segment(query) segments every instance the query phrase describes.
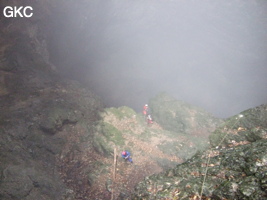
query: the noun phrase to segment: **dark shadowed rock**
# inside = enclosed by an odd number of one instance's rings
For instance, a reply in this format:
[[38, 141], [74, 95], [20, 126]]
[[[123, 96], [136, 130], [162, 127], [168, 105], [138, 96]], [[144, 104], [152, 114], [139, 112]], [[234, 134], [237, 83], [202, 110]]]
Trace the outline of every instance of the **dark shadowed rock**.
[[[84, 165], [78, 156], [89, 153], [92, 147], [91, 141], [94, 129], [100, 119], [99, 113], [103, 106], [98, 97], [75, 81], [65, 80], [60, 76], [55, 66], [50, 62], [47, 41], [50, 22], [49, 17], [54, 8], [49, 1], [36, 2], [12, 0], [0, 2], [1, 9], [8, 5], [24, 6], [28, 4], [34, 7], [35, 14], [31, 19], [21, 18], [1, 18], [0, 23], [1, 36], [0, 41], [0, 149], [0, 199], [7, 200], [16, 200], [48, 199], [55, 200], [77, 198], [78, 190], [83, 196], [89, 188], [86, 183], [88, 175], [72, 169], [82, 170]], [[76, 188], [68, 183], [72, 180], [76, 183], [82, 183], [84, 187]], [[84, 174], [84, 179], [78, 174]], [[89, 165], [86, 172], [91, 170]], [[83, 162], [88, 164], [87, 160]]]

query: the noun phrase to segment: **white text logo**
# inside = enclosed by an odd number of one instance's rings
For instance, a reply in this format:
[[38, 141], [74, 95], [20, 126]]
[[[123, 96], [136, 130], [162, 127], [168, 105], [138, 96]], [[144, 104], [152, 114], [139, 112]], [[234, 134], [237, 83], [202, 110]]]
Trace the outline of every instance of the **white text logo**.
[[28, 18], [32, 16], [33, 14], [33, 8], [30, 6], [23, 7], [23, 6], [18, 7], [14, 6], [14, 8], [10, 6], [6, 6], [3, 11], [4, 16], [8, 18], [13, 17], [24, 17]]

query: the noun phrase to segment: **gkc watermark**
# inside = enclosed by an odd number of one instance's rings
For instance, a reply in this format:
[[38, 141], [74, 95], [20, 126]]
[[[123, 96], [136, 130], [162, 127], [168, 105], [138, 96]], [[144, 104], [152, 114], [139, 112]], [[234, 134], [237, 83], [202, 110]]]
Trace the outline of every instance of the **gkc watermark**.
[[3, 11], [4, 16], [8, 18], [13, 17], [25, 17], [27, 18], [32, 17], [33, 13], [33, 8], [30, 6], [24, 6], [26, 7], [22, 6], [18, 7], [17, 6], [11, 7], [13, 6], [6, 6]]

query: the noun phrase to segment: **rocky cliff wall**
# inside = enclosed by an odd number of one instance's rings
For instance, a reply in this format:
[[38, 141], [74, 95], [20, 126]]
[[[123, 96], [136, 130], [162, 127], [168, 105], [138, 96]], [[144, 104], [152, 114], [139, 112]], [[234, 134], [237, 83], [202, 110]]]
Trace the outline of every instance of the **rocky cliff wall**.
[[[34, 9], [34, 15], [30, 18], [7, 18], [1, 17], [0, 24], [0, 114], [0, 199], [56, 199], [74, 199], [78, 192], [65, 181], [71, 179], [65, 176], [67, 170], [67, 176], [71, 176], [72, 181], [77, 182], [78, 176], [71, 173], [73, 165], [77, 165], [79, 154], [73, 157], [74, 152], [86, 152], [92, 149], [91, 139], [95, 125], [100, 118], [98, 113], [103, 107], [99, 98], [87, 89], [82, 87], [79, 83], [62, 79], [57, 69], [50, 61], [50, 56], [48, 48], [48, 40], [53, 22], [51, 12], [55, 7], [48, 1], [12, 1], [0, 1], [1, 12], [5, 6], [24, 6], [31, 5]], [[86, 182], [83, 191], [87, 189], [88, 182]], [[71, 164], [67, 165], [69, 161], [65, 160], [71, 160]], [[87, 147], [81, 148], [82, 145]]]
[[267, 160], [266, 156], [267, 138], [267, 106], [263, 105], [258, 107], [244, 111], [239, 115], [234, 116], [226, 120], [210, 137], [211, 146], [208, 150], [198, 153], [184, 163], [172, 169], [160, 174], [145, 178], [145, 180], [137, 185], [136, 190], [136, 194], [130, 199], [223, 199], [267, 199], [266, 189], [267, 177]]

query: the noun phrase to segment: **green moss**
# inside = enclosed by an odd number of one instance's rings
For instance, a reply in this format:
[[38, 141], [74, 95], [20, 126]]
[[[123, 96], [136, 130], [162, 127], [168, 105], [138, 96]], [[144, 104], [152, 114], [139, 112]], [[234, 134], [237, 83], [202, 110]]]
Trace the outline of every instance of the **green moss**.
[[132, 118], [135, 114], [136, 116], [136, 112], [132, 109], [128, 107], [124, 106], [118, 108], [110, 107], [112, 108], [107, 108], [106, 111], [112, 113], [117, 118], [120, 120], [124, 118]]
[[143, 141], [145, 141], [149, 142], [152, 136], [152, 134], [148, 129], [144, 129], [146, 130], [144, 131], [139, 135], [138, 134], [137, 138]]
[[180, 146], [179, 143], [175, 141], [170, 141], [172, 142], [164, 142], [163, 144], [159, 145], [158, 146], [161, 151], [166, 154], [172, 155], [177, 154], [178, 151], [179, 153], [180, 148], [179, 150]]
[[115, 143], [115, 144], [120, 146], [125, 144], [124, 138], [122, 137], [122, 133], [117, 128], [112, 125], [108, 123], [104, 122], [102, 128], [102, 132], [104, 136], [105, 136], [108, 141], [111, 141]]
[[[228, 144], [230, 140], [231, 141], [233, 140], [236, 142], [245, 141], [254, 142], [263, 138], [265, 133], [264, 129], [258, 125], [264, 121], [264, 114], [261, 115], [256, 113], [253, 113], [253, 109], [250, 109], [251, 114], [248, 113], [248, 111], [243, 112], [243, 117], [240, 117], [240, 115], [236, 115], [227, 119], [224, 124], [223, 124], [214, 131], [210, 136], [210, 142], [212, 146], [217, 146], [222, 140], [224, 138], [223, 144]], [[244, 130], [236, 131], [239, 127], [243, 129]], [[232, 134], [234, 130], [238, 134]], [[261, 120], [255, 118], [257, 117], [262, 118]]]
[[117, 108], [127, 117], [133, 117], [131, 116], [136, 115], [136, 112], [132, 109], [128, 107], [124, 106]]
[[[112, 125], [106, 122], [101, 122], [95, 129], [98, 133], [95, 134], [93, 139], [94, 141], [93, 145], [97, 152], [102, 153], [100, 154], [111, 155], [113, 152], [113, 148], [110, 143], [111, 142], [115, 144], [113, 145], [119, 146], [123, 146], [125, 143], [125, 141], [122, 135], [122, 132]], [[88, 137], [86, 138], [81, 138], [84, 139], [90, 138]]]
[[226, 133], [221, 131], [221, 130], [218, 129], [212, 133], [209, 137], [210, 143], [212, 147], [214, 147], [218, 145], [222, 140]]
[[208, 120], [212, 118], [208, 113], [201, 109], [193, 106], [182, 101], [177, 100], [174, 98], [164, 93], [162, 93], [153, 98], [149, 102], [151, 112], [155, 121], [156, 121], [165, 129], [169, 131], [183, 133], [189, 133], [192, 128], [192, 118], [195, 112], [197, 115], [194, 120], [198, 127], [205, 126], [209, 125]]
[[93, 145], [95, 150], [99, 153], [105, 155], [112, 155], [110, 154], [114, 151], [113, 150], [110, 146], [107, 145], [107, 141], [105, 141], [105, 140], [102, 136], [98, 135], [95, 135], [93, 141], [94, 139]]
[[261, 138], [258, 133], [252, 130], [250, 131], [244, 131], [243, 134], [245, 136], [247, 141], [251, 142], [255, 142], [256, 140], [260, 140]]
[[93, 133], [97, 132], [96, 127], [96, 125], [89, 125], [88, 122], [81, 120], [83, 121], [79, 121], [79, 125], [84, 129], [84, 133], [81, 137], [80, 135], [80, 142], [86, 142], [91, 140]]
[[111, 107], [112, 108], [107, 108], [106, 111], [112, 113], [114, 115], [115, 115], [116, 118], [121, 119], [123, 118], [123, 113], [120, 112], [117, 108]]

